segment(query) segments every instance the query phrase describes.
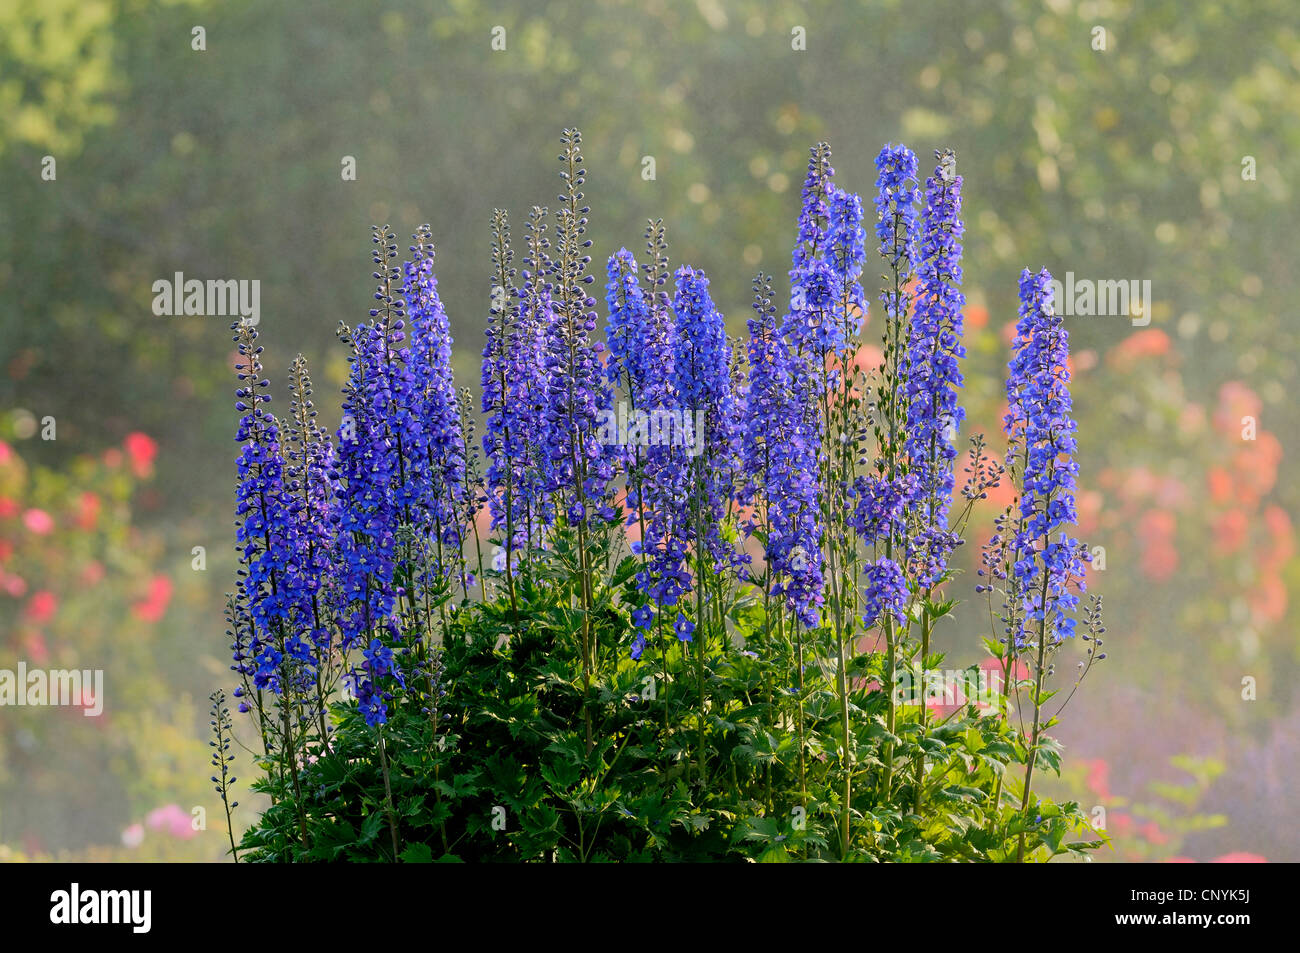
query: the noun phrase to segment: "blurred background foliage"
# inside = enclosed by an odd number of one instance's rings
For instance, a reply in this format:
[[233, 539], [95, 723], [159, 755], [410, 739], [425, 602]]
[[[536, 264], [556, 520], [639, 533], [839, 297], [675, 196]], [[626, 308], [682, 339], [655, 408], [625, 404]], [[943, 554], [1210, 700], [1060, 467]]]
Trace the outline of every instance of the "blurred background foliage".
[[[1295, 749], [1300, 661], [1293, 604], [1300, 582], [1292, 535], [1297, 489], [1284, 473], [1297, 433], [1289, 398], [1296, 374], [1295, 182], [1300, 181], [1300, 19], [1291, 0], [1096, 2], [1008, 0], [977, 4], [626, 0], [479, 3], [88, 0], [0, 0], [0, 409], [2, 569], [17, 582], [0, 591], [0, 668], [44, 650], [108, 669], [109, 721], [29, 712], [0, 719], [0, 841], [13, 856], [221, 856], [220, 831], [185, 837], [172, 809], [220, 811], [206, 784], [204, 696], [226, 678], [221, 596], [231, 584], [232, 352], [226, 320], [153, 316], [151, 283], [169, 277], [259, 279], [267, 365], [281, 377], [299, 350], [315, 367], [323, 417], [333, 426], [344, 362], [333, 328], [364, 316], [371, 291], [368, 226], [390, 222], [400, 236], [431, 222], [462, 382], [474, 385], [489, 296], [488, 219], [494, 206], [512, 209], [518, 231], [532, 204], [555, 204], [558, 130], [583, 128], [596, 261], [625, 245], [639, 251], [645, 218], [664, 217], [674, 260], [706, 269], [734, 331], [742, 330], [754, 271], [786, 274], [808, 145], [827, 138], [841, 185], [871, 198], [879, 146], [901, 139], [919, 153], [952, 146], [965, 179], [970, 425], [995, 434], [1017, 274], [1026, 265], [1093, 279], [1150, 279], [1155, 303], [1147, 329], [1119, 317], [1072, 318], [1084, 534], [1107, 553], [1092, 583], [1107, 595], [1110, 660], [1072, 703], [1060, 733], [1072, 754], [1107, 765], [1106, 797], [1079, 781], [1077, 797], [1118, 803], [1187, 777], [1171, 757], [1218, 758], [1224, 768], [1196, 780], [1198, 806], [1226, 824], [1182, 824], [1179, 854], [1206, 860], [1235, 850], [1300, 860], [1300, 838], [1284, 811], [1300, 775]], [[943, 637], [955, 663], [977, 659], [975, 606]], [[113, 528], [77, 530], [77, 500], [102, 497]], [[159, 578], [175, 593], [154, 622], [132, 613]], [[142, 483], [128, 453], [143, 435], [157, 445]], [[97, 587], [77, 582], [88, 558], [106, 566]], [[48, 510], [54, 528], [36, 534], [24, 514]], [[57, 440], [41, 440], [38, 420], [56, 418]], [[206, 547], [207, 570], [191, 570], [192, 547]], [[356, 157], [357, 181], [341, 179], [343, 156]], [[1242, 440], [1242, 416], [1257, 418], [1256, 439]], [[505, 27], [506, 50], [491, 50], [493, 27]], [[55, 157], [57, 179], [41, 179], [43, 157]], [[1241, 699], [1245, 676], [1257, 680], [1257, 700]], [[794, 29], [806, 31], [806, 52], [791, 50]], [[206, 50], [192, 49], [194, 26], [204, 27]], [[1112, 836], [1144, 839], [1140, 824]]]

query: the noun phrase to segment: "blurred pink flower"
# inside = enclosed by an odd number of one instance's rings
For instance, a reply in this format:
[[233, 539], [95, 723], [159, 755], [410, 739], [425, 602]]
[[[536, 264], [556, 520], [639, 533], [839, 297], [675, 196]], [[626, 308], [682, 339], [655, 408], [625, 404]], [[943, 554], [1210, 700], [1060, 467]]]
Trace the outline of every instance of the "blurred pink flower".
[[178, 805], [173, 803], [155, 809], [148, 814], [144, 824], [151, 830], [162, 831], [174, 837], [181, 839], [190, 839], [197, 834], [191, 823], [191, 816]]
[[1159, 827], [1157, 823], [1153, 821], [1144, 825], [1141, 830], [1142, 836], [1151, 843], [1155, 845], [1162, 845], [1168, 842], [1169, 839]]
[[1260, 855], [1247, 852], [1238, 851], [1229, 853], [1216, 858], [1211, 862], [1216, 863], [1268, 863], [1267, 859]]
[[23, 578], [15, 574], [0, 572], [0, 589], [2, 589], [10, 596], [14, 598], [19, 598], [26, 592], [27, 584]]
[[49, 514], [42, 510], [34, 508], [26, 511], [23, 518], [24, 524], [28, 530], [38, 535], [48, 534], [53, 528], [54, 524]]
[[45, 664], [49, 658], [49, 651], [43, 634], [39, 632], [31, 632], [23, 639], [24, 649], [29, 659], [39, 665]]
[[1084, 759], [1079, 762], [1088, 768], [1086, 783], [1090, 790], [1100, 798], [1104, 800], [1111, 798], [1111, 792], [1109, 788], [1109, 765], [1105, 759], [1099, 758], [1095, 759]]
[[140, 846], [144, 839], [145, 833], [143, 825], [137, 823], [131, 825], [122, 831], [121, 838], [122, 843], [125, 847], [134, 848]]
[[1219, 392], [1219, 405], [1214, 414], [1214, 422], [1217, 429], [1226, 434], [1233, 435], [1237, 434], [1242, 426], [1242, 418], [1248, 416], [1258, 419], [1262, 408], [1262, 401], [1252, 388], [1241, 382], [1231, 381], [1222, 385]]

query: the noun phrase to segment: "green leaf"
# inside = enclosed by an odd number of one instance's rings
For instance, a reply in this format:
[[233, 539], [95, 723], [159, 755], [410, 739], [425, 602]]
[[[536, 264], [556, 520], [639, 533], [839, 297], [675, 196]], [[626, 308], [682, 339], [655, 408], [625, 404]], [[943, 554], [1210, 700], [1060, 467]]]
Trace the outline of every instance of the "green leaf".
[[431, 863], [433, 859], [431, 849], [427, 844], [419, 843], [411, 843], [406, 846], [399, 855], [402, 862], [407, 863]]

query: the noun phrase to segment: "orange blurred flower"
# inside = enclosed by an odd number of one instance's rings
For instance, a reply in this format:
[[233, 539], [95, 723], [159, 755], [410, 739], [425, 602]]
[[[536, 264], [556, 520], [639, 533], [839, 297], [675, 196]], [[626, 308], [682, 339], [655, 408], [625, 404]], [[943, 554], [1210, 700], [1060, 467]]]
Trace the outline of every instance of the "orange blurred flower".
[[1143, 544], [1142, 570], [1151, 578], [1157, 581], [1164, 581], [1173, 575], [1179, 564], [1178, 553], [1173, 543], [1177, 520], [1170, 511], [1152, 508], [1143, 515], [1138, 526], [1138, 535]]
[[85, 491], [79, 496], [77, 513], [75, 518], [77, 526], [84, 530], [91, 530], [97, 524], [101, 508], [101, 503], [97, 494], [89, 491]]
[[1214, 467], [1208, 471], [1208, 481], [1211, 497], [1214, 502], [1225, 502], [1231, 499], [1233, 494], [1233, 483], [1232, 478], [1228, 472], [1222, 468]]
[[1277, 575], [1268, 575], [1259, 581], [1248, 594], [1248, 601], [1256, 621], [1261, 624], [1275, 623], [1281, 620], [1285, 615], [1288, 604], [1288, 598], [1286, 587]]
[[1238, 551], [1245, 542], [1249, 523], [1247, 516], [1242, 510], [1234, 509], [1220, 514], [1213, 519], [1213, 531], [1218, 552], [1223, 555], [1229, 555]]
[[1111, 364], [1117, 367], [1126, 368], [1143, 358], [1162, 356], [1168, 354], [1171, 349], [1171, 342], [1165, 331], [1155, 328], [1148, 328], [1131, 335], [1110, 351], [1108, 356]]

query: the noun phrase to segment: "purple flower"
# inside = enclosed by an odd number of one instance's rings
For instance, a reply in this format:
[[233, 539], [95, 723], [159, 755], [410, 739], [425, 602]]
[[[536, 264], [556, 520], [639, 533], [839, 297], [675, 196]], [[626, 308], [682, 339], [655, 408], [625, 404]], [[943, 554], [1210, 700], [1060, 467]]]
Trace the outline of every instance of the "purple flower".
[[919, 288], [911, 322], [906, 358], [907, 428], [906, 449], [919, 484], [916, 501], [917, 518], [908, 553], [922, 587], [929, 587], [942, 579], [950, 553], [961, 540], [948, 530], [947, 521], [954, 485], [955, 437], [965, 412], [956, 399], [963, 380], [958, 360], [966, 355], [961, 343], [963, 294], [958, 290], [962, 276], [960, 261], [963, 224], [960, 218], [961, 178], [955, 175], [954, 157], [948, 152], [926, 184], [919, 268]]
[[262, 405], [270, 402], [269, 381], [263, 378], [256, 329], [238, 324], [235, 340], [242, 360], [238, 370], [237, 406], [243, 408], [235, 439], [242, 445], [237, 463], [236, 539], [243, 568], [239, 606], [248, 613], [246, 635], [236, 637], [235, 668], [243, 675], [252, 677], [256, 687], [284, 691], [280, 678], [285, 641], [294, 637], [297, 604], [293, 584], [300, 569], [294, 500], [286, 485], [278, 420]]
[[499, 231], [496, 249], [499, 285], [493, 301], [482, 365], [482, 409], [487, 419], [482, 443], [487, 461], [487, 498], [493, 530], [502, 533], [510, 571], [535, 547], [542, 547], [545, 529], [554, 522], [548, 449], [552, 442], [548, 435], [554, 424], [547, 414], [550, 403], [548, 339], [554, 318], [548, 283], [540, 270], [550, 267], [544, 258], [545, 236], [544, 209], [535, 209], [529, 223], [530, 250], [520, 288], [506, 287], [511, 281], [508, 221], [501, 211], [494, 226]]
[[1036, 275], [1025, 269], [1020, 280], [1020, 308], [1007, 387], [1009, 411], [1003, 423], [1009, 438], [1008, 465], [1022, 469], [1023, 484], [1019, 507], [1020, 527], [1011, 543], [1016, 588], [1025, 604], [1025, 616], [1015, 634], [1019, 646], [1033, 638], [1034, 621], [1044, 626], [1053, 644], [1073, 635], [1078, 596], [1071, 586], [1082, 592], [1086, 549], [1066, 531], [1076, 520], [1074, 496], [1078, 466], [1074, 459], [1077, 425], [1071, 417], [1068, 359], [1068, 337], [1062, 317], [1054, 312], [1050, 275], [1045, 269]]
[[[737, 495], [741, 505], [757, 504], [767, 536], [765, 555], [774, 579], [773, 590], [807, 627], [816, 627], [823, 598], [821, 535], [818, 485], [820, 438], [816, 406], [809, 383], [812, 377], [806, 361], [795, 357], [778, 329], [770, 278], [755, 278], [755, 317], [749, 318], [748, 378], [744, 394], [741, 430], [742, 482]], [[756, 528], [752, 520], [745, 528], [750, 533]]]
[[869, 629], [888, 615], [892, 616], [895, 624], [901, 625], [904, 620], [908, 596], [907, 584], [902, 569], [892, 560], [882, 557], [874, 562], [866, 562], [863, 573], [866, 584], [863, 591], [864, 606], [863, 623]]
[[737, 409], [730, 376], [732, 355], [722, 314], [714, 307], [704, 273], [684, 266], [676, 272], [676, 293], [672, 303], [677, 322], [673, 356], [673, 381], [680, 422], [692, 432], [689, 445], [675, 448], [679, 456], [685, 454], [690, 475], [688, 496], [684, 497], [678, 514], [692, 544], [708, 552], [716, 568], [734, 564], [738, 556], [722, 536], [719, 528], [733, 496], [734, 478], [738, 468], [739, 439]]
[[878, 170], [876, 208], [878, 217], [876, 230], [880, 253], [892, 269], [898, 269], [899, 287], [882, 291], [881, 297], [887, 319], [897, 319], [906, 312], [907, 299], [902, 287], [914, 272], [917, 264], [917, 213], [918, 191], [916, 187], [918, 168], [916, 156], [902, 144], [886, 146], [877, 157], [876, 166]]
[[802, 201], [790, 274], [791, 306], [784, 318], [782, 331], [794, 352], [800, 354], [816, 346], [824, 332], [828, 317], [827, 311], [836, 294], [834, 273], [826, 263], [825, 257], [830, 225], [830, 200], [834, 171], [830, 164], [830, 148], [824, 141], [812, 147], [802, 194]]
[[428, 546], [427, 559], [437, 575], [464, 574], [461, 554], [468, 522], [475, 508], [466, 485], [467, 453], [451, 363], [452, 341], [448, 318], [438, 295], [434, 264], [434, 250], [428, 225], [416, 231], [411, 260], [404, 266], [405, 284], [404, 292], [411, 329], [408, 363], [413, 424], [403, 448], [409, 468], [404, 467], [407, 484], [413, 488], [414, 517], [421, 543]]

